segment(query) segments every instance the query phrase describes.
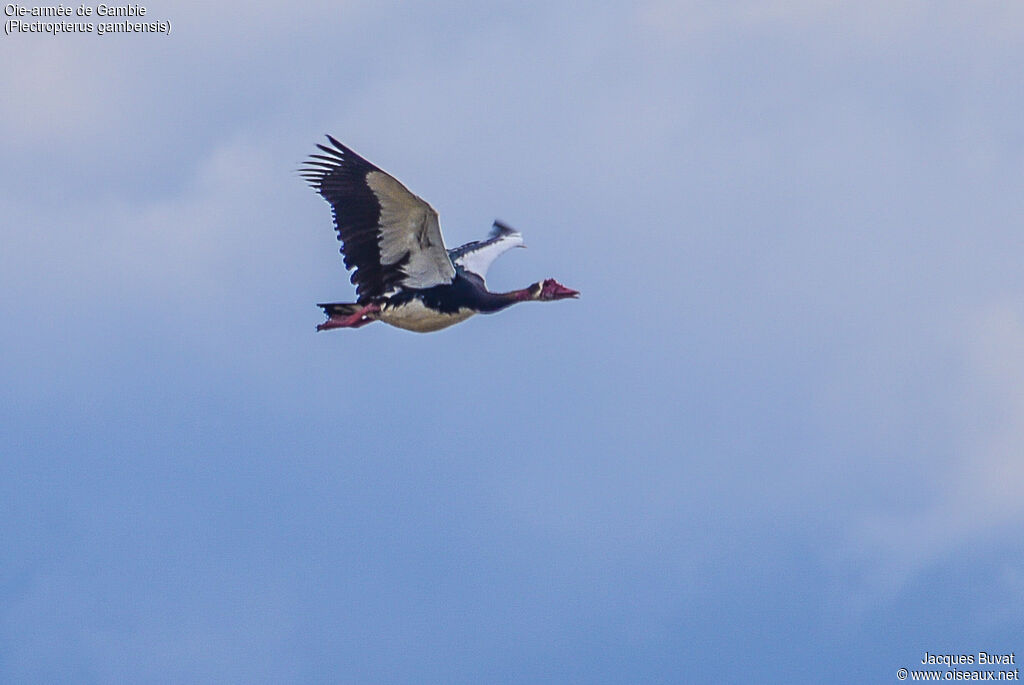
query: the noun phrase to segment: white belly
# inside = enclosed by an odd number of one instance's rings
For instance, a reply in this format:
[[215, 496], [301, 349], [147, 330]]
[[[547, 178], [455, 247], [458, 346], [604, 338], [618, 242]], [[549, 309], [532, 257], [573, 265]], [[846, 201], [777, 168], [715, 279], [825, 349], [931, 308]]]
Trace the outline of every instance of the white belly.
[[377, 318], [387, 324], [400, 328], [416, 332], [429, 332], [436, 331], [466, 320], [476, 312], [462, 307], [457, 313], [449, 314], [441, 313], [425, 307], [420, 300], [415, 298], [406, 303], [398, 306], [385, 305]]

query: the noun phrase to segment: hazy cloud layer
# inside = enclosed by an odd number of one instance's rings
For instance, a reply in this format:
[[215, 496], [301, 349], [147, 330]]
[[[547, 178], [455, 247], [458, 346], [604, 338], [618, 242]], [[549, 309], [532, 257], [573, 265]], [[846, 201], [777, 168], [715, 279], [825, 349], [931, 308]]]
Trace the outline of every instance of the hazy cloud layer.
[[[783, 2], [602, 3], [586, 9], [552, 3], [462, 4], [147, 5], [150, 14], [173, 19], [172, 36], [6, 36], [0, 43], [1, 212], [0, 519], [10, 536], [0, 560], [0, 678], [17, 682], [714, 682], [799, 682], [808, 672], [846, 682], [875, 682], [928, 651], [1012, 651], [1021, 628], [1021, 447], [1024, 443], [1024, 279], [1020, 267], [1024, 130], [1020, 122], [1021, 10], [1008, 4]], [[351, 297], [326, 207], [293, 171], [326, 131], [336, 135], [433, 203], [451, 244], [479, 238], [496, 216], [523, 230], [528, 246], [494, 265], [491, 285], [511, 289], [550, 275], [584, 292], [579, 302], [517, 308], [428, 337], [379, 328], [316, 335], [317, 300]]]

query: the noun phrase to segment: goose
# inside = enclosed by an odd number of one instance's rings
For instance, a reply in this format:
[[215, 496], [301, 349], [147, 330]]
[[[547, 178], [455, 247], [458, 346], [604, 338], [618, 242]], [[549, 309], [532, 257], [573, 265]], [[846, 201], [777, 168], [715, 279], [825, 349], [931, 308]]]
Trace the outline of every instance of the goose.
[[298, 172], [330, 205], [346, 268], [353, 271], [350, 280], [356, 287], [357, 302], [317, 303], [328, 319], [317, 326], [317, 331], [361, 327], [377, 320], [400, 329], [423, 333], [436, 331], [461, 322], [478, 313], [495, 313], [519, 302], [560, 300], [579, 297], [579, 293], [549, 278], [519, 290], [497, 293], [488, 290], [485, 280], [488, 269], [498, 256], [515, 247], [525, 247], [521, 233], [496, 220], [487, 238], [447, 250], [440, 229], [438, 212], [395, 179], [351, 150], [328, 134], [329, 145], [316, 144], [322, 154], [312, 154]]

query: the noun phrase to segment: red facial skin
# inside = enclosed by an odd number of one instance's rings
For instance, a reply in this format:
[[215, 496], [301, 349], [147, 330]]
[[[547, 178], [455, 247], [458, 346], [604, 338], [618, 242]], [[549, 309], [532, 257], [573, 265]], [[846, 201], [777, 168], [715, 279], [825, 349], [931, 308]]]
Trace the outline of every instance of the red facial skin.
[[579, 292], [568, 288], [560, 284], [553, 279], [546, 279], [545, 281], [536, 283], [529, 287], [507, 293], [504, 297], [509, 297], [516, 302], [533, 301], [551, 301], [569, 298], [575, 298], [579, 296]]
[[553, 279], [546, 279], [542, 284], [541, 293], [537, 299], [543, 301], [548, 301], [579, 297], [579, 292], [566, 287], [562, 285]]

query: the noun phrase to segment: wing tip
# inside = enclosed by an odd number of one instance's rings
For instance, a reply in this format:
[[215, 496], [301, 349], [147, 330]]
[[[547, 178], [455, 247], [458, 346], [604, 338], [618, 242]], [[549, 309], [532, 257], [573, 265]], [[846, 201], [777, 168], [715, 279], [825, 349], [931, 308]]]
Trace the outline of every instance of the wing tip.
[[516, 235], [521, 235], [518, 231], [512, 228], [501, 220], [496, 219], [493, 223], [491, 232], [488, 237], [493, 238]]

